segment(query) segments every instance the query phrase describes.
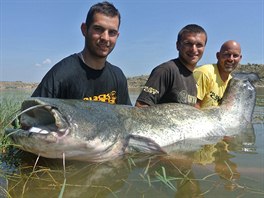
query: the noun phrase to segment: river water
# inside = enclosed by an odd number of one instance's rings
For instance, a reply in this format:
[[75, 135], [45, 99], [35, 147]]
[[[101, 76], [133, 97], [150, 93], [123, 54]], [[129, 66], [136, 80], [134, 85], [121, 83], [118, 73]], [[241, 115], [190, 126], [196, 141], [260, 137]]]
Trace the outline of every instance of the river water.
[[[138, 154], [109, 162], [103, 163], [93, 163], [66, 161], [65, 170], [64, 169], [62, 160], [54, 160], [41, 158], [35, 167], [36, 156], [20, 152], [14, 151], [14, 161], [18, 160], [20, 165], [18, 166], [8, 162], [2, 163], [0, 175], [0, 195], [14, 197], [79, 197], [96, 197], [101, 198], [124, 197], [133, 198], [137, 197], [152, 198], [156, 197], [163, 198], [178, 197], [176, 198], [199, 197], [213, 198], [232, 197], [244, 197], [257, 198], [264, 197], [264, 88], [257, 88], [257, 104], [255, 108], [252, 127], [246, 128], [244, 134], [233, 138], [228, 138], [213, 145], [206, 145], [197, 151], [183, 154], [178, 153], [173, 156], [151, 156]], [[131, 101], [134, 103], [138, 95], [138, 91], [130, 91]]]

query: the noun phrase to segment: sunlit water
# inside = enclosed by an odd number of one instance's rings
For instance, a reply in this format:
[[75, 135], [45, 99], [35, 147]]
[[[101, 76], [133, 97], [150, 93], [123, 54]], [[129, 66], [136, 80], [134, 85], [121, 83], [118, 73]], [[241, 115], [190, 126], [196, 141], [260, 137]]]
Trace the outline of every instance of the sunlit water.
[[[94, 163], [66, 161], [66, 169], [64, 172], [62, 160], [40, 159], [35, 168], [33, 167], [36, 160], [36, 156], [19, 152], [19, 154], [15, 156], [21, 165], [17, 167], [11, 162], [2, 163], [2, 168], [0, 174], [0, 195], [5, 196], [8, 194], [12, 197], [57, 197], [61, 194], [64, 197], [123, 197], [167, 198], [174, 197], [180, 198], [191, 197], [212, 197], [216, 198], [229, 197], [246, 197], [255, 198], [264, 197], [264, 87], [257, 89], [257, 105], [254, 112], [254, 118], [252, 128], [245, 129], [244, 134], [233, 138], [228, 138], [214, 145], [209, 145], [205, 146], [198, 151], [185, 154], [176, 154], [170, 157], [166, 156], [149, 156], [143, 155], [125, 156], [124, 158], [105, 163]], [[138, 91], [131, 91], [130, 94], [133, 105], [138, 95]]]

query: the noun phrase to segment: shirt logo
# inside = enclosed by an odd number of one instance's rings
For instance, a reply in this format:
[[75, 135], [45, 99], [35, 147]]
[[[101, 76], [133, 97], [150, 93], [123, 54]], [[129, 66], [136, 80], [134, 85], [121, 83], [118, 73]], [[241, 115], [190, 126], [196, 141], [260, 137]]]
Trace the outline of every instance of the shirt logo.
[[221, 97], [217, 95], [217, 94], [211, 91], [210, 92], [210, 97], [215, 101], [218, 103], [221, 101]]
[[117, 97], [116, 95], [116, 91], [112, 91], [112, 92], [105, 94], [101, 94], [97, 96], [86, 97], [82, 99], [84, 100], [91, 101], [95, 101], [106, 102], [110, 104], [116, 104]]
[[178, 98], [177, 98], [179, 102], [179, 103], [188, 104], [192, 104], [192, 105], [196, 103], [197, 102], [197, 98], [195, 96], [189, 95], [187, 91], [186, 90], [182, 90], [182, 91], [178, 93]]
[[144, 91], [151, 94], [155, 95], [159, 94], [159, 91], [151, 87], [144, 86], [143, 88], [143, 92]]

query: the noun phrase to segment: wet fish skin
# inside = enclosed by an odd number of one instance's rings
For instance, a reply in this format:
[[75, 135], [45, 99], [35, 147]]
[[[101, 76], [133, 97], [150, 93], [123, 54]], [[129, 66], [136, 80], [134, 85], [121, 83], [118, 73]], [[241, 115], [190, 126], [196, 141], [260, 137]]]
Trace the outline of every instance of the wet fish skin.
[[[63, 152], [68, 159], [97, 162], [111, 160], [128, 152], [167, 153], [173, 149], [169, 146], [189, 140], [201, 140], [201, 142], [210, 141], [211, 136], [218, 139], [226, 135], [231, 135], [237, 133], [251, 121], [252, 115], [254, 109], [256, 93], [254, 87], [248, 79], [243, 76], [242, 80], [235, 78], [231, 80], [220, 107], [216, 107], [200, 110], [187, 105], [176, 103], [155, 105], [147, 108], [140, 108], [123, 105], [111, 105], [106, 103], [76, 100], [55, 99], [47, 98], [30, 98], [24, 101], [22, 105], [22, 110], [26, 110], [30, 107], [37, 105], [45, 105], [41, 108], [37, 108], [22, 114], [20, 121], [23, 129], [5, 131], [7, 132], [16, 144], [20, 145], [23, 150], [34, 153], [41, 156], [51, 158], [62, 158]], [[45, 134], [30, 132], [32, 126], [44, 131]]]

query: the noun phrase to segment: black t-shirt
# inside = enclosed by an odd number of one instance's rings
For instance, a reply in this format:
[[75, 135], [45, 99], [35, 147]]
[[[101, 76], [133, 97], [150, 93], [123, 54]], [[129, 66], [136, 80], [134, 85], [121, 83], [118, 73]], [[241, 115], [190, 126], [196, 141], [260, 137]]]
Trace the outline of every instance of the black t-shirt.
[[111, 104], [123, 104], [132, 105], [129, 97], [127, 84], [127, 80], [121, 69], [107, 62], [102, 70], [95, 70], [87, 66], [80, 58], [77, 53], [65, 58], [52, 67], [44, 77], [39, 85], [32, 95], [32, 97], [48, 97], [52, 98], [75, 99], [80, 99], [98, 101], [107, 102]]
[[197, 95], [196, 82], [191, 71], [190, 71], [181, 63], [179, 59], [174, 59], [160, 65], [153, 69], [145, 86], [144, 87], [137, 100], [145, 103], [149, 105], [164, 103], [181, 103], [188, 104], [194, 106], [197, 100], [196, 95]]

